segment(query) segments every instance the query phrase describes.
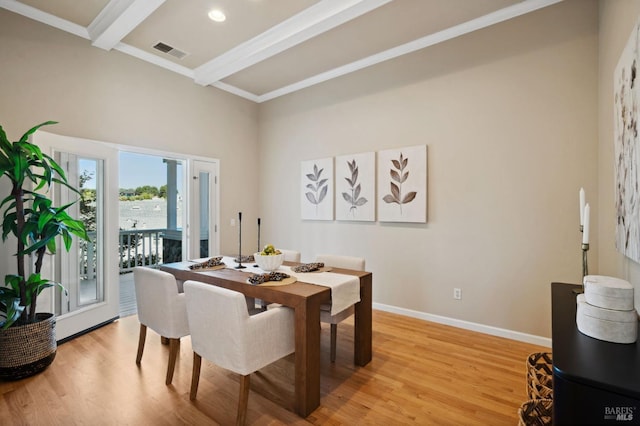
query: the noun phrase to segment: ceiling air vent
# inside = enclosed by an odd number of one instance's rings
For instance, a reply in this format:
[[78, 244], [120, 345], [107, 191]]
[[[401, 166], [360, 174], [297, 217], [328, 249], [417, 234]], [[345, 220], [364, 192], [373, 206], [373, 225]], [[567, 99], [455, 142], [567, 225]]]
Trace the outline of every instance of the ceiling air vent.
[[181, 59], [188, 55], [187, 53], [173, 47], [167, 44], [162, 42], [158, 42], [152, 47], [155, 49], [168, 54], [176, 58]]

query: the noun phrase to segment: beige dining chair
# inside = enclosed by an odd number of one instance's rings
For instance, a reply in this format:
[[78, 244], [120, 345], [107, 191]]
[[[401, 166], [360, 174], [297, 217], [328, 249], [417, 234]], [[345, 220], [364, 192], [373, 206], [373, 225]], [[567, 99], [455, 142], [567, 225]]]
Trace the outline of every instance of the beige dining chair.
[[158, 333], [164, 339], [168, 339], [170, 351], [165, 384], [171, 384], [174, 372], [176, 360], [180, 344], [180, 338], [189, 335], [189, 331], [184, 294], [178, 293], [178, 286], [173, 275], [169, 273], [147, 267], [134, 267], [134, 282], [138, 316], [140, 324], [139, 338], [136, 364], [140, 365], [143, 354], [146, 337], [147, 327]]
[[[321, 305], [320, 318], [321, 322], [329, 323], [331, 329], [330, 352], [330, 358], [331, 362], [335, 362], [336, 354], [337, 328], [337, 324], [355, 313], [354, 305], [331, 316], [331, 303]], [[324, 254], [316, 255], [316, 262], [321, 262], [330, 267], [349, 269], [353, 270], [364, 271], [365, 267], [365, 259], [360, 257], [344, 256]]]
[[285, 249], [279, 249], [284, 256], [284, 261], [296, 262], [300, 262], [301, 257], [301, 253], [298, 251], [291, 250]]
[[294, 312], [290, 308], [280, 307], [261, 312], [250, 317], [243, 293], [195, 281], [185, 281], [184, 286], [188, 318], [191, 334], [191, 342], [194, 353], [190, 399], [195, 400], [198, 388], [202, 357], [221, 367], [241, 375], [239, 399], [236, 424], [241, 425], [245, 423], [250, 385], [250, 374], [295, 351], [294, 321]]

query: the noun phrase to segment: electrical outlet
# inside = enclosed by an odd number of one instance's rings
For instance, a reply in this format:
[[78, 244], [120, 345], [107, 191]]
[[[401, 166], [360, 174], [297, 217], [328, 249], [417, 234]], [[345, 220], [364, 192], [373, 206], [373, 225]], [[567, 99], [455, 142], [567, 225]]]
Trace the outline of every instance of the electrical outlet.
[[460, 288], [454, 288], [454, 293], [453, 295], [454, 299], [459, 300], [461, 300], [462, 299], [461, 290]]

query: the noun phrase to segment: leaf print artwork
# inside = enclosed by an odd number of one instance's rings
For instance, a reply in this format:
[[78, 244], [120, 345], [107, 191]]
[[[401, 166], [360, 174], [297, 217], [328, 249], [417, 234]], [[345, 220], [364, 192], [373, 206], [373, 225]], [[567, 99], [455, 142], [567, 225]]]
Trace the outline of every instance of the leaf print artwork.
[[307, 184], [306, 188], [311, 190], [307, 192], [306, 191], [305, 195], [308, 201], [316, 206], [316, 211], [318, 205], [323, 201], [327, 194], [328, 188], [327, 183], [328, 179], [321, 179], [321, 175], [324, 169], [318, 169], [317, 164], [314, 164], [313, 169], [313, 173], [306, 174], [306, 176], [312, 183]]
[[401, 152], [400, 155], [399, 160], [393, 159], [391, 161], [394, 166], [390, 170], [391, 181], [390, 186], [391, 193], [384, 196], [383, 199], [386, 203], [395, 203], [399, 205], [401, 214], [402, 212], [402, 205], [409, 203], [415, 199], [417, 192], [413, 191], [409, 192], [403, 196], [402, 193], [402, 184], [406, 181], [409, 176], [409, 171], [405, 171], [408, 164], [408, 158], [405, 158]]
[[369, 201], [364, 197], [360, 197], [361, 189], [360, 183], [357, 183], [358, 175], [358, 167], [354, 158], [352, 161], [347, 161], [347, 164], [351, 173], [351, 177], [345, 177], [345, 179], [349, 185], [350, 189], [350, 193], [348, 192], [343, 192], [342, 195], [345, 200], [351, 205], [349, 209], [350, 213], [354, 213], [357, 208], [367, 203]]

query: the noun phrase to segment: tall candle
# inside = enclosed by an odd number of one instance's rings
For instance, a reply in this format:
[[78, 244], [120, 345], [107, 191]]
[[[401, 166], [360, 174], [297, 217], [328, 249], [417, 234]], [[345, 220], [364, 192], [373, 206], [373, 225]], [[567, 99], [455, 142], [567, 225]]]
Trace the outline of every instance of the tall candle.
[[585, 192], [583, 188], [580, 188], [579, 194], [580, 210], [580, 225], [583, 226], [584, 224], [584, 220], [585, 200]]
[[589, 233], [590, 211], [590, 207], [588, 203], [585, 205], [584, 212], [584, 219], [583, 232], [583, 236], [582, 243], [585, 244], [589, 244]]

